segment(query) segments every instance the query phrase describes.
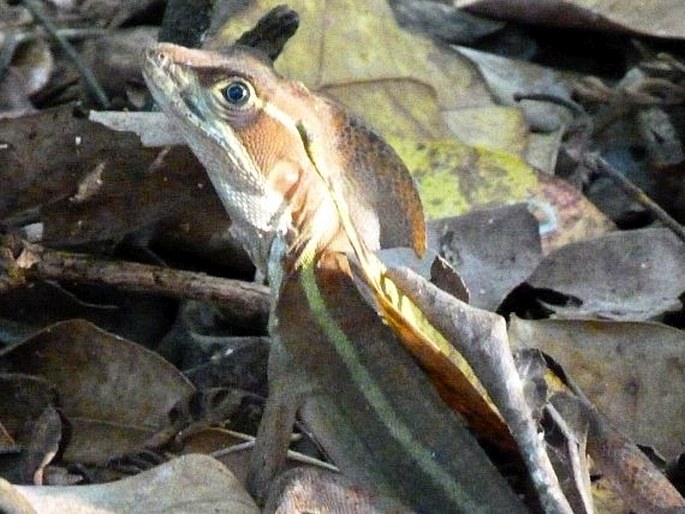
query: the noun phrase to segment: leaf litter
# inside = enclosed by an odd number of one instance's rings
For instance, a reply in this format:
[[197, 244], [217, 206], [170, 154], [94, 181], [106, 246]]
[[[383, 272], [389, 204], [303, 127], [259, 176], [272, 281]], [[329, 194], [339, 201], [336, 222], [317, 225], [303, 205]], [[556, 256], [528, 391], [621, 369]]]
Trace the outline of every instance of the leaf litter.
[[[621, 492], [650, 509], [659, 479], [641, 491], [623, 480], [619, 457], [594, 452], [591, 438], [596, 409], [622, 434], [622, 448], [648, 445], [674, 463], [683, 451], [679, 383], [682, 378], [685, 277], [685, 245], [666, 229], [654, 227], [651, 210], [626, 198], [577, 158], [580, 151], [601, 151], [682, 223], [682, 89], [685, 66], [681, 49], [635, 39], [623, 46], [623, 57], [640, 65], [598, 78], [586, 76], [583, 67], [544, 65], [541, 33], [522, 29], [515, 20], [561, 22], [555, 8], [515, 10], [515, 2], [469, 2], [472, 12], [489, 13], [497, 3], [499, 21], [474, 30], [479, 18], [469, 18], [469, 48], [450, 49], [443, 43], [464, 44], [445, 21], [461, 19], [457, 10], [419, 24], [441, 43], [402, 28], [413, 1], [393, 1], [400, 24], [384, 3], [373, 4], [374, 20], [362, 33], [315, 22], [335, 17], [304, 1], [291, 6], [301, 13], [301, 31], [278, 62], [281, 71], [331, 95], [360, 112], [396, 146], [415, 174], [431, 221], [431, 248], [450, 262], [470, 290], [472, 304], [509, 317], [509, 340], [513, 349], [533, 348], [546, 353], [535, 382], [524, 375], [524, 389], [546, 384], [547, 395], [538, 395], [538, 421], [567, 427], [563, 452], [546, 443], [564, 492], [576, 511], [625, 512]], [[236, 444], [232, 437], [209, 426], [228, 418], [234, 428], [254, 433], [264, 392], [265, 340], [260, 328], [251, 331], [222, 318], [213, 306], [199, 303], [192, 308], [200, 323], [187, 324], [182, 313], [191, 303], [85, 283], [26, 282], [8, 288], [0, 277], [3, 393], [11, 393], [0, 410], [1, 471], [15, 483], [70, 483], [87, 478], [98, 482], [122, 475], [107, 460], [151, 448], [178, 454], [206, 438], [214, 448]], [[101, 113], [106, 126], [86, 119], [89, 96], [71, 66], [19, 7], [4, 6], [0, 32], [14, 43], [8, 70], [0, 84], [0, 229], [56, 249], [198, 270], [250, 280], [252, 269], [227, 232], [228, 222], [200, 166], [185, 147], [159, 148], [179, 140], [158, 138], [147, 147], [132, 132], [167, 135], [160, 122], [133, 112], [120, 133], [106, 127], [117, 123], [115, 114]], [[89, 45], [87, 61], [118, 106], [135, 111], [145, 105], [137, 56], [155, 27], [97, 39], [72, 21], [85, 15], [58, 6], [48, 14]], [[604, 20], [589, 37], [602, 38], [605, 28], [629, 35], [648, 34], [681, 43], [685, 33], [674, 15], [666, 25], [655, 21], [668, 2], [639, 7], [648, 14], [633, 17], [629, 6], [576, 6], [577, 19]], [[273, 5], [263, 1], [241, 15], [219, 39], [230, 40], [249, 27]], [[115, 26], [142, 13], [124, 2], [96, 12]], [[554, 389], [561, 368], [587, 397], [591, 410], [574, 389]], [[162, 465], [119, 484], [132, 494]], [[253, 511], [240, 486], [221, 483], [215, 491], [230, 487], [247, 513]], [[587, 451], [609, 481], [596, 480], [594, 466], [580, 457]], [[330, 479], [324, 475], [303, 480], [312, 492]], [[162, 352], [178, 369], [119, 334]], [[177, 458], [177, 472], [191, 476], [194, 463]], [[199, 464], [210, 476], [221, 477], [223, 472], [208, 460]], [[90, 473], [69, 474], [68, 463], [89, 465]], [[325, 458], [307, 441], [294, 443], [297, 448]], [[97, 490], [105, 504], [121, 492]], [[497, 56], [498, 40], [509, 41], [508, 54]], [[310, 56], [312, 40], [329, 53]], [[13, 269], [3, 252], [0, 275]], [[29, 500], [36, 507], [47, 508], [37, 495]], [[339, 41], [357, 41], [341, 53]], [[197, 490], [198, 501], [216, 494]], [[393, 59], [374, 58], [366, 47]], [[212, 21], [216, 28], [224, 21], [218, 12]], [[531, 97], [517, 104], [514, 92]], [[507, 17], [506, 3], [519, 15]], [[170, 507], [184, 499], [168, 498]]]

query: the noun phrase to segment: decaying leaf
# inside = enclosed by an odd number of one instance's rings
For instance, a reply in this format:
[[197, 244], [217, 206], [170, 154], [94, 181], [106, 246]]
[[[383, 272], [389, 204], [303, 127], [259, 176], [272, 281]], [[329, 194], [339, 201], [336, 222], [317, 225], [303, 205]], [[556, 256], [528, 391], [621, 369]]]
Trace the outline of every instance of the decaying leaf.
[[542, 254], [538, 222], [523, 203], [494, 209], [477, 210], [459, 217], [439, 219], [429, 223], [432, 239], [436, 239], [435, 246], [436, 251], [447, 260], [463, 279], [470, 292], [470, 305], [494, 311], [507, 294], [533, 271], [542, 258]]
[[131, 453], [141, 449], [148, 437], [169, 423], [168, 412], [179, 400], [193, 393], [193, 387], [178, 371], [157, 355], [140, 346], [107, 333], [86, 322], [77, 320], [59, 323], [50, 327], [21, 343], [3, 351], [0, 358], [12, 372], [39, 375], [55, 386], [64, 414], [72, 427], [72, 437], [65, 449], [64, 459], [68, 461], [102, 463], [113, 455]]
[[50, 487], [12, 486], [13, 494], [18, 494], [21, 500], [42, 514], [60, 514], [66, 512], [77, 514], [94, 514], [104, 512], [119, 514], [134, 512], [162, 512], [176, 514], [191, 512], [199, 514], [207, 514], [219, 512], [229, 512], [237, 514], [259, 514], [259, 510], [242, 486], [226, 468], [213, 458], [201, 455], [186, 455], [135, 476], [106, 484], [79, 486], [56, 486]]
[[638, 443], [655, 447], [670, 458], [682, 453], [685, 431], [682, 421], [685, 416], [685, 400], [680, 392], [685, 388], [685, 358], [682, 351], [685, 346], [685, 333], [678, 329], [654, 323], [570, 320], [525, 320], [513, 317], [509, 331], [513, 348], [536, 347], [549, 354], [564, 367], [592, 401], [619, 429], [628, 434]]
[[680, 296], [685, 290], [685, 262], [682, 242], [667, 229], [643, 229], [627, 232], [614, 233], [562, 247], [544, 259], [526, 282], [535, 289], [529, 294], [559, 317], [573, 318], [586, 317], [631, 320], [658, 320], [670, 313], [677, 313], [683, 308]]
[[638, 33], [666, 38], [681, 38], [685, 33], [685, 6], [678, 0], [657, 0], [650, 2], [635, 0], [619, 2], [607, 2], [599, 0], [557, 0], [533, 4], [523, 0], [456, 0], [454, 5], [464, 8], [468, 7], [472, 12], [494, 16], [500, 19], [510, 19], [563, 27], [615, 31], [619, 30], [630, 33]]
[[462, 214], [475, 207], [492, 207], [504, 204], [525, 201], [536, 186], [535, 172], [518, 157], [509, 153], [497, 152], [471, 147], [457, 140], [429, 141], [401, 139], [392, 141], [396, 150], [409, 169], [416, 181], [422, 198], [427, 217], [431, 219]]

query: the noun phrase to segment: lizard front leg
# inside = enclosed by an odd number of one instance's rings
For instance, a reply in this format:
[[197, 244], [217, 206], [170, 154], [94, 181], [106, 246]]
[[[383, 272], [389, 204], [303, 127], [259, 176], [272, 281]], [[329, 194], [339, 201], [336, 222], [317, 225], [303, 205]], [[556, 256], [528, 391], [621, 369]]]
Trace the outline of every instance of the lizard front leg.
[[292, 432], [298, 410], [308, 396], [313, 395], [313, 387], [302, 375], [294, 370], [294, 364], [285, 351], [277, 336], [273, 336], [268, 365], [269, 393], [255, 443], [248, 475], [248, 489], [252, 496], [261, 504], [265, 501], [269, 487], [275, 477], [284, 469]]

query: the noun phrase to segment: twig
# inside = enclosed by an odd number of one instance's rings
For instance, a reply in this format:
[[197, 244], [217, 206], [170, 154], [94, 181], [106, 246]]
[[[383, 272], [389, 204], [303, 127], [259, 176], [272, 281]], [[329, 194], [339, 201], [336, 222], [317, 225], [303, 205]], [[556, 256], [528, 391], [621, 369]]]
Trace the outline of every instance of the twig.
[[588, 168], [596, 172], [605, 174], [611, 178], [630, 198], [646, 208], [667, 227], [680, 239], [685, 243], [685, 229], [663, 209], [650, 198], [643, 191], [627, 178], [618, 170], [608, 163], [598, 153], [587, 153], [583, 160], [583, 164]]
[[[231, 436], [246, 442], [247, 441], [255, 441], [256, 437], [251, 435], [236, 431], [228, 429], [223, 429], [225, 433]], [[299, 441], [303, 438], [303, 434], [297, 433], [291, 433], [290, 438], [291, 444]]]
[[584, 512], [593, 512], [592, 507], [593, 502], [589, 482], [590, 478], [584, 465], [583, 461], [585, 458], [585, 444], [582, 445], [583, 452], [581, 455], [581, 444], [576, 433], [571, 428], [564, 418], [553, 404], [548, 401], [544, 408], [546, 412], [551, 418], [556, 425], [556, 429], [560, 431], [564, 438], [566, 443], [565, 445], [572, 478], [575, 485], [575, 489], [582, 504]]
[[[227, 448], [215, 451], [211, 455], [215, 458], [219, 458], [229, 454], [254, 448], [256, 437], [245, 434], [238, 434], [233, 432], [230, 434], [243, 440], [244, 442], [236, 444]], [[287, 450], [287, 456], [289, 459], [300, 463], [312, 465], [334, 472], [339, 472], [339, 470], [336, 466], [293, 450]]]
[[499, 315], [470, 306], [448, 294], [407, 268], [389, 268], [387, 276], [409, 300], [415, 303], [429, 321], [455, 348], [471, 365], [475, 374], [487, 390], [506, 422], [512, 436], [516, 441], [543, 510], [550, 514], [573, 514], [572, 510], [562, 490], [542, 440], [538, 437], [537, 428], [525, 399], [523, 387], [510, 350], [505, 321]]
[[[254, 283], [212, 276], [201, 273], [178, 270], [130, 262], [104, 260], [85, 255], [52, 250], [20, 240], [6, 237], [0, 247], [0, 257], [4, 257], [4, 262], [0, 262], [0, 290], [19, 285], [28, 280], [45, 280], [68, 281], [113, 286], [126, 290], [144, 292], [179, 298], [190, 298], [218, 303], [224, 310], [227, 317], [244, 326], [266, 326], [269, 311], [270, 295], [267, 287]], [[3, 278], [3, 263], [6, 274]]]
[[564, 107], [570, 110], [574, 114], [578, 116], [586, 115], [584, 109], [577, 103], [572, 100], [553, 94], [543, 93], [515, 93], [512, 98], [517, 102], [524, 100], [538, 101], [550, 103]]
[[83, 78], [87, 87], [95, 99], [97, 100], [101, 107], [106, 109], [110, 107], [111, 103], [105, 92], [91, 71], [83, 62], [74, 48], [59, 31], [49, 18], [43, 14], [41, 6], [34, 0], [22, 0], [23, 5], [54, 39], [73, 63]]

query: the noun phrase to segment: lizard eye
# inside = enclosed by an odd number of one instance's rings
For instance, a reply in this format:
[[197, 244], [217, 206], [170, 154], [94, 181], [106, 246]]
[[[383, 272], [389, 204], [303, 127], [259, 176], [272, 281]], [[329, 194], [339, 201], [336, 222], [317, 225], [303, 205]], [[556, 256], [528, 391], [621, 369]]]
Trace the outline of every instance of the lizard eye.
[[222, 91], [222, 95], [229, 104], [239, 107], [244, 105], [250, 99], [250, 89], [246, 83], [242, 81], [237, 80], [228, 84]]

